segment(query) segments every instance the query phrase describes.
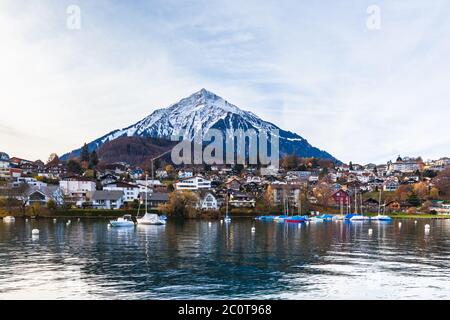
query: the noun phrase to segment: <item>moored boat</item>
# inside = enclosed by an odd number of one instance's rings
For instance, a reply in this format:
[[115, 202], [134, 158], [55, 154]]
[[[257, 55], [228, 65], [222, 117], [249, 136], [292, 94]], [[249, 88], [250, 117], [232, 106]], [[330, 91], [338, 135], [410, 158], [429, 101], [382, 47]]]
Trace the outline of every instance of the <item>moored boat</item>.
[[7, 216], [3, 218], [3, 221], [6, 222], [15, 222], [15, 217], [11, 216]]
[[286, 221], [289, 217], [288, 215], [281, 215], [276, 217], [272, 220], [279, 222], [283, 222]]
[[371, 220], [376, 221], [390, 221], [394, 220], [389, 216], [385, 215], [379, 215], [372, 217]]
[[370, 217], [362, 215], [363, 214], [355, 214], [348, 220], [353, 221], [369, 221], [370, 219]]
[[269, 215], [267, 216], [258, 216], [255, 218], [256, 220], [265, 221], [273, 221], [276, 217], [277, 216]]
[[131, 227], [135, 225], [132, 219], [131, 215], [126, 215], [123, 217], [121, 217], [116, 220], [111, 220], [110, 223], [112, 227]]
[[[160, 216], [157, 214], [148, 212], [148, 178], [146, 175], [146, 180], [145, 201], [145, 213], [141, 218], [137, 217], [136, 220], [138, 225], [165, 225], [166, 223], [167, 218], [164, 214], [164, 216]], [[138, 208], [138, 214], [136, 215], [139, 215], [139, 210]]]
[[289, 217], [289, 219], [284, 220], [289, 223], [304, 223], [308, 221], [308, 218], [304, 216], [291, 216], [293, 217]]
[[138, 218], [136, 219], [138, 224], [141, 225], [164, 225], [166, 224], [166, 220], [162, 219], [158, 214], [147, 213], [146, 212], [142, 218]]

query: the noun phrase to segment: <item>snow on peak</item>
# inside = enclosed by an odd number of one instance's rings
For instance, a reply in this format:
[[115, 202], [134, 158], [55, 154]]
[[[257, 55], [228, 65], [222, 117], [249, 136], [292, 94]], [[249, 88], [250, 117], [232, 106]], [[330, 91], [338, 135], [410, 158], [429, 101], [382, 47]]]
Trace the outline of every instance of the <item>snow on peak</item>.
[[274, 125], [261, 119], [251, 112], [245, 111], [230, 103], [214, 93], [203, 88], [197, 92], [164, 109], [155, 110], [152, 114], [135, 124], [127, 128], [113, 132], [103, 138], [103, 142], [112, 140], [122, 136], [145, 136], [163, 138], [169, 138], [175, 134], [183, 135], [183, 138], [191, 140], [198, 135], [202, 136], [213, 127], [221, 127], [222, 130], [229, 129], [244, 129], [252, 128], [258, 131], [263, 130], [267, 131], [279, 128]]

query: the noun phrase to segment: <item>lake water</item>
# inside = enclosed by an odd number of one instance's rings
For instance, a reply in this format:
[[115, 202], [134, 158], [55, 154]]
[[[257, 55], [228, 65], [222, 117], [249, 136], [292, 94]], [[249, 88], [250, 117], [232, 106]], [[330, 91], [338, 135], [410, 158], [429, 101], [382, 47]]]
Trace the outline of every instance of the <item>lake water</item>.
[[[413, 220], [403, 220], [400, 228], [397, 221], [390, 223], [345, 223], [341, 222], [315, 223], [300, 226], [273, 222], [256, 222], [249, 219], [236, 219], [229, 225], [214, 221], [169, 221], [166, 226], [141, 226], [125, 229], [108, 228], [108, 222], [101, 220], [89, 220], [73, 221], [68, 227], [62, 218], [55, 223], [51, 220], [24, 221], [19, 219], [14, 223], [0, 222], [0, 299], [264, 299], [450, 299], [450, 220], [419, 220], [416, 225]], [[32, 228], [40, 229], [40, 237], [31, 237]], [[423, 230], [426, 223], [432, 225], [429, 234]], [[256, 226], [256, 232], [252, 234], [251, 227]], [[370, 227], [374, 234], [368, 234]]]

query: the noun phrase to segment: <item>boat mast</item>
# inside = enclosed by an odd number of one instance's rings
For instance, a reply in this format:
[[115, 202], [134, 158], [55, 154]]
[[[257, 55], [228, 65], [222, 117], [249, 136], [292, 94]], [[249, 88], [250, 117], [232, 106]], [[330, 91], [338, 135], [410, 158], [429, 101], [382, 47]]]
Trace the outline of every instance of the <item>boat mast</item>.
[[227, 190], [226, 201], [226, 218], [228, 218], [228, 201], [229, 197], [228, 192]]
[[148, 174], [146, 174], [146, 185], [145, 200], [145, 214], [147, 214], [148, 210]]
[[301, 216], [302, 209], [301, 194], [300, 192], [299, 197], [299, 201], [298, 205], [299, 209], [299, 216]]
[[354, 211], [355, 209], [354, 213], [357, 214], [357, 191], [355, 186], [355, 206]]
[[287, 200], [286, 198], [287, 202], [287, 216], [289, 216], [289, 195], [287, 195]]
[[379, 200], [379, 205], [378, 212], [378, 216], [380, 216], [381, 212], [381, 200], [382, 194], [382, 190], [380, 187]]
[[362, 191], [360, 194], [360, 208], [362, 216], [364, 214], [363, 205], [363, 200]]

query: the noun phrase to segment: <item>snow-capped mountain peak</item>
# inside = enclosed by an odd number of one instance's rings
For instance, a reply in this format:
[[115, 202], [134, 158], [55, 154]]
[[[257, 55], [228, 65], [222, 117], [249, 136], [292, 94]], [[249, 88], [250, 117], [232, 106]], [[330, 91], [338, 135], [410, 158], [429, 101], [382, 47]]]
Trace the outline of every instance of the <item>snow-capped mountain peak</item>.
[[[263, 120], [253, 113], [245, 111], [230, 103], [214, 93], [205, 89], [201, 89], [167, 108], [159, 109], [140, 121], [126, 128], [114, 131], [90, 143], [88, 147], [92, 150], [99, 148], [103, 144], [121, 137], [149, 137], [169, 139], [174, 135], [182, 136], [186, 140], [192, 140], [196, 137], [202, 137], [212, 128], [221, 130], [225, 134], [227, 129], [240, 129], [244, 130], [253, 129], [257, 132], [278, 129], [280, 134], [280, 152], [287, 154], [297, 154], [303, 156], [313, 156], [334, 159], [331, 155], [313, 147], [304, 139], [297, 134], [283, 130], [271, 123]], [[80, 150], [75, 150], [70, 154], [77, 154]]]

